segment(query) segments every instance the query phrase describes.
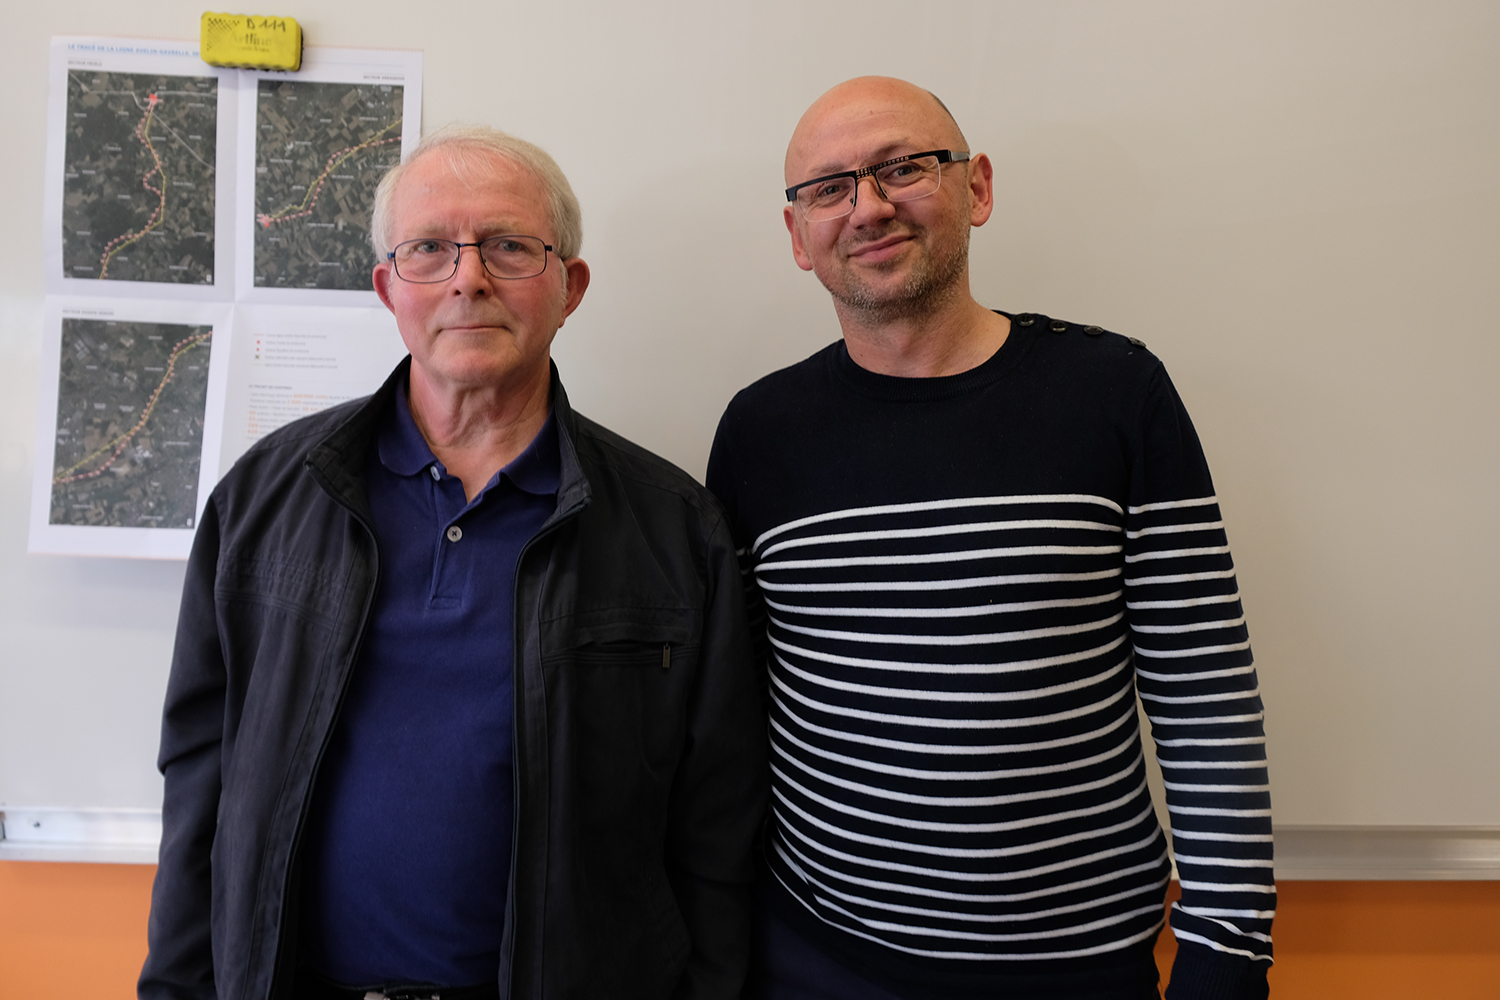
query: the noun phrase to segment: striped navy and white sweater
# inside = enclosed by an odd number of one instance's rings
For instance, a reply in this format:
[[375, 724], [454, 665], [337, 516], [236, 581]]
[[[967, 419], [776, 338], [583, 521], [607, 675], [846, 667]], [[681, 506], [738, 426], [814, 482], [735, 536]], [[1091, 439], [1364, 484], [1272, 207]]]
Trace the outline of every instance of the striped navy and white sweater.
[[1136, 699], [1144, 703], [1162, 767], [1183, 897], [1170, 918], [1180, 946], [1170, 997], [1264, 996], [1275, 895], [1262, 707], [1226, 535], [1199, 440], [1162, 364], [1136, 340], [1034, 315], [1016, 316], [1006, 343], [986, 364], [958, 375], [923, 380], [883, 376], [858, 368], [840, 342], [739, 392], [721, 419], [707, 480], [730, 514], [767, 641], [773, 808], [766, 849], [771, 889], [790, 901], [817, 944], [846, 961], [909, 978], [976, 984], [1088, 968], [1147, 953], [1162, 923], [1169, 853], [1148, 793]]

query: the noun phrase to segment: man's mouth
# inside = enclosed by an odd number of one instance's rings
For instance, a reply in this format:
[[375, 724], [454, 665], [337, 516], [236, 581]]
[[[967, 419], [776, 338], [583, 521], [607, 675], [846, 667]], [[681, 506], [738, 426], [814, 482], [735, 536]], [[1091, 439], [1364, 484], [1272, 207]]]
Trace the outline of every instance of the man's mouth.
[[846, 252], [847, 256], [869, 262], [883, 261], [897, 253], [899, 247], [913, 238], [910, 233], [897, 233], [857, 245]]
[[464, 317], [440, 324], [442, 330], [452, 332], [471, 332], [500, 329], [507, 325], [500, 318]]

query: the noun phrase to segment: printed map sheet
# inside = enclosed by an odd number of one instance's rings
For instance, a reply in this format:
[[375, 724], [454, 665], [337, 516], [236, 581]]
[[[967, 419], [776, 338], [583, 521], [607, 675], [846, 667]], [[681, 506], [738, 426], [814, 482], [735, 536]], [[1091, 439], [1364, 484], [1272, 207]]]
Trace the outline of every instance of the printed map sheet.
[[50, 73], [44, 252], [48, 289], [29, 551], [185, 559], [203, 503], [216, 480], [253, 441], [292, 419], [374, 390], [404, 353], [393, 322], [372, 291], [369, 219], [375, 186], [420, 136], [421, 53], [308, 48], [299, 73], [227, 70], [202, 63], [195, 43], [75, 37], [53, 39]]

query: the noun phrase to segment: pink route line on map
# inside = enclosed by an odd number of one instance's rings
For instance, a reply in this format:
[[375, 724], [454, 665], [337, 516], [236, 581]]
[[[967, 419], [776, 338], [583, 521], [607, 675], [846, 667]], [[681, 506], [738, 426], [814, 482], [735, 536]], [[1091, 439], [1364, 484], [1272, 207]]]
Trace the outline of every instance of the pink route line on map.
[[[152, 414], [163, 391], [173, 377], [176, 362], [184, 353], [213, 337], [211, 332], [183, 339], [176, 344], [169, 359], [162, 379], [149, 399], [140, 419], [133, 428], [103, 446], [54, 477], [51, 485], [55, 486], [99, 476], [108, 469], [123, 452], [129, 441], [143, 429]], [[69, 475], [111, 448], [115, 450], [100, 467], [88, 473]]]
[[262, 213], [257, 215], [257, 221], [265, 228], [269, 228], [272, 224], [311, 215], [315, 209], [318, 197], [332, 170], [345, 161], [365, 149], [401, 140], [400, 136], [383, 139], [377, 137], [402, 123], [400, 118], [363, 143], [332, 153], [322, 173], [311, 187], [300, 206], [288, 206], [275, 214]]
[[[110, 259], [119, 250], [141, 238], [157, 226], [164, 214], [165, 200], [165, 176], [160, 158], [149, 140], [148, 129], [155, 108], [159, 101], [158, 94], [148, 94], [147, 109], [136, 129], [136, 135], [151, 154], [155, 163], [154, 168], [143, 177], [141, 186], [159, 196], [159, 204], [140, 232], [122, 234], [107, 245], [101, 258], [100, 280], [106, 278]], [[163, 182], [160, 190], [150, 186], [149, 179], [155, 173], [161, 173]]]

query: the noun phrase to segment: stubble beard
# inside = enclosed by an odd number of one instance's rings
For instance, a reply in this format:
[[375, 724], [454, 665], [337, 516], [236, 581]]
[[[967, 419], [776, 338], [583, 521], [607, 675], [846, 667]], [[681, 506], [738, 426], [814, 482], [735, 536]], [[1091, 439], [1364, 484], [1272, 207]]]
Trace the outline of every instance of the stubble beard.
[[[906, 274], [895, 287], [877, 288], [844, 261], [834, 281], [824, 278], [822, 282], [840, 308], [856, 313], [865, 323], [876, 323], [902, 319], [919, 318], [934, 312], [958, 293], [961, 279], [967, 270], [969, 242], [967, 230], [953, 242], [953, 249], [945, 254], [931, 249], [914, 260]], [[920, 238], [926, 230], [913, 233]]]

